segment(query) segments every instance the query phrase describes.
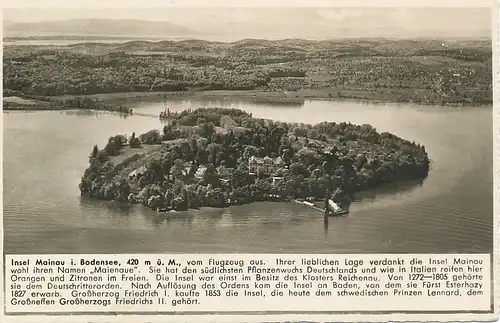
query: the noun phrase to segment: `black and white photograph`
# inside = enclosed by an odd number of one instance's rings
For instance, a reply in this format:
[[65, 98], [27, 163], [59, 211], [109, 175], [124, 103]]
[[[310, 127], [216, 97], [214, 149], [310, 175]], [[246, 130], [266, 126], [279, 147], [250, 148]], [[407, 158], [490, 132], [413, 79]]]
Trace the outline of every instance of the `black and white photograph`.
[[6, 8], [3, 12], [3, 220], [4, 254], [120, 254], [124, 253], [285, 254], [333, 254], [454, 253], [493, 254], [493, 130], [492, 9], [488, 5], [473, 7], [282, 7]]

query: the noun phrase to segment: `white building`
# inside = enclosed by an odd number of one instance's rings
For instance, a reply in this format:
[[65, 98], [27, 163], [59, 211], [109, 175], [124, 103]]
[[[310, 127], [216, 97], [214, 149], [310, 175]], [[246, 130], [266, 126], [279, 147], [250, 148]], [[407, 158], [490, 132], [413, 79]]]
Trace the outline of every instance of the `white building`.
[[129, 178], [136, 176], [140, 175], [138, 174], [143, 174], [145, 173], [147, 169], [145, 165], [142, 166], [129, 173]]
[[194, 177], [198, 179], [199, 179], [203, 178], [205, 171], [206, 173], [207, 167], [205, 166], [199, 166], [199, 167], [196, 171]]
[[257, 174], [259, 170], [262, 170], [265, 175], [271, 175], [275, 173], [279, 168], [283, 167], [283, 161], [281, 157], [276, 157], [278, 158], [273, 159], [267, 156], [263, 158], [260, 158], [253, 156], [248, 159], [249, 173], [253, 174]]

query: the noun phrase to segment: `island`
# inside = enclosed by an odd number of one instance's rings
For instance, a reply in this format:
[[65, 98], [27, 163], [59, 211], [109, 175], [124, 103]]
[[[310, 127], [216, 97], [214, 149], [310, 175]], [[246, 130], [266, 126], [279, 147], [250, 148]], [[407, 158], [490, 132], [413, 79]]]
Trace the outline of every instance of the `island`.
[[365, 39], [310, 40], [294, 39], [276, 40], [246, 39], [230, 43], [199, 40], [167, 41], [133, 41], [122, 43], [87, 42], [63, 46], [36, 45], [28, 46], [5, 46], [3, 52], [3, 69], [4, 109], [98, 108], [128, 113], [124, 103], [134, 99], [143, 100], [149, 96], [161, 99], [165, 94], [235, 96], [266, 100], [345, 99], [442, 105], [492, 105], [492, 63], [491, 40], [455, 40], [423, 39], [414, 40], [369, 38]]
[[168, 119], [163, 129], [154, 129], [142, 134], [118, 134], [110, 138], [102, 150], [95, 144], [89, 155], [89, 166], [84, 173], [79, 186], [81, 195], [96, 199], [130, 203], [139, 203], [158, 211], [174, 210], [178, 211], [204, 207], [224, 207], [260, 201], [292, 201], [299, 198], [318, 200], [331, 199], [343, 206], [349, 205], [352, 194], [387, 183], [426, 178], [430, 163], [425, 147], [419, 144], [405, 140], [387, 132], [379, 133], [370, 124], [356, 125], [348, 123], [323, 122], [315, 125], [288, 123], [253, 117], [250, 113], [237, 109], [201, 108], [179, 112], [167, 111]]

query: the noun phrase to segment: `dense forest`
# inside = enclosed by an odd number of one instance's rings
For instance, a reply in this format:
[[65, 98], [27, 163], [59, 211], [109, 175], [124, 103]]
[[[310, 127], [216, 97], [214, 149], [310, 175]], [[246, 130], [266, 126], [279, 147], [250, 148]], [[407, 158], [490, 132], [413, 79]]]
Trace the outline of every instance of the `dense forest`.
[[390, 182], [423, 178], [427, 176], [429, 168], [429, 160], [424, 146], [400, 138], [389, 133], [379, 133], [370, 124], [356, 125], [348, 123], [323, 122], [315, 125], [286, 123], [256, 118], [242, 110], [209, 108], [185, 111], [170, 115], [169, 123], [160, 131], [154, 129], [143, 134], [117, 135], [110, 138], [104, 148], [94, 146], [89, 156], [89, 165], [82, 178], [80, 185], [81, 194], [92, 198], [142, 204], [156, 210], [185, 210], [204, 206], [217, 207], [268, 200], [285, 200], [310, 197], [322, 200], [327, 194], [342, 206], [348, 204], [350, 194]]
[[492, 104], [492, 57], [490, 41], [461, 42], [386, 40], [350, 40], [328, 41], [285, 40], [279, 41], [255, 40], [249, 39], [231, 43], [199, 41], [163, 41], [159, 42], [133, 41], [122, 44], [87, 43], [64, 46], [9, 46], [4, 49], [3, 68], [3, 88], [26, 94], [48, 97], [64, 95], [80, 95], [129, 92], [225, 90], [252, 90], [268, 92], [304, 92], [306, 96], [322, 96], [334, 98], [353, 98], [403, 102], [446, 104], [453, 103]]

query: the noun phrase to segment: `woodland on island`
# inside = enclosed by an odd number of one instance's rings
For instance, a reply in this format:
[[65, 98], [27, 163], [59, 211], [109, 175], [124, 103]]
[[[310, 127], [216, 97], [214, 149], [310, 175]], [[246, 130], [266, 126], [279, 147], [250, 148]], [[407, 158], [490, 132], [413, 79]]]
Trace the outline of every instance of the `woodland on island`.
[[222, 207], [259, 201], [284, 201], [300, 198], [324, 199], [328, 193], [340, 206], [348, 206], [352, 193], [390, 182], [426, 178], [429, 168], [429, 160], [424, 146], [408, 141], [386, 132], [380, 134], [370, 124], [356, 125], [348, 123], [323, 122], [315, 125], [287, 123], [257, 118], [241, 110], [235, 109], [202, 108], [194, 110], [186, 110], [179, 113], [168, 113], [168, 122], [161, 131], [154, 129], [143, 134], [117, 135], [110, 138], [102, 150], [96, 144], [90, 154], [89, 163], [80, 183], [81, 194], [92, 198], [142, 204], [156, 210], [183, 210], [202, 207]]

